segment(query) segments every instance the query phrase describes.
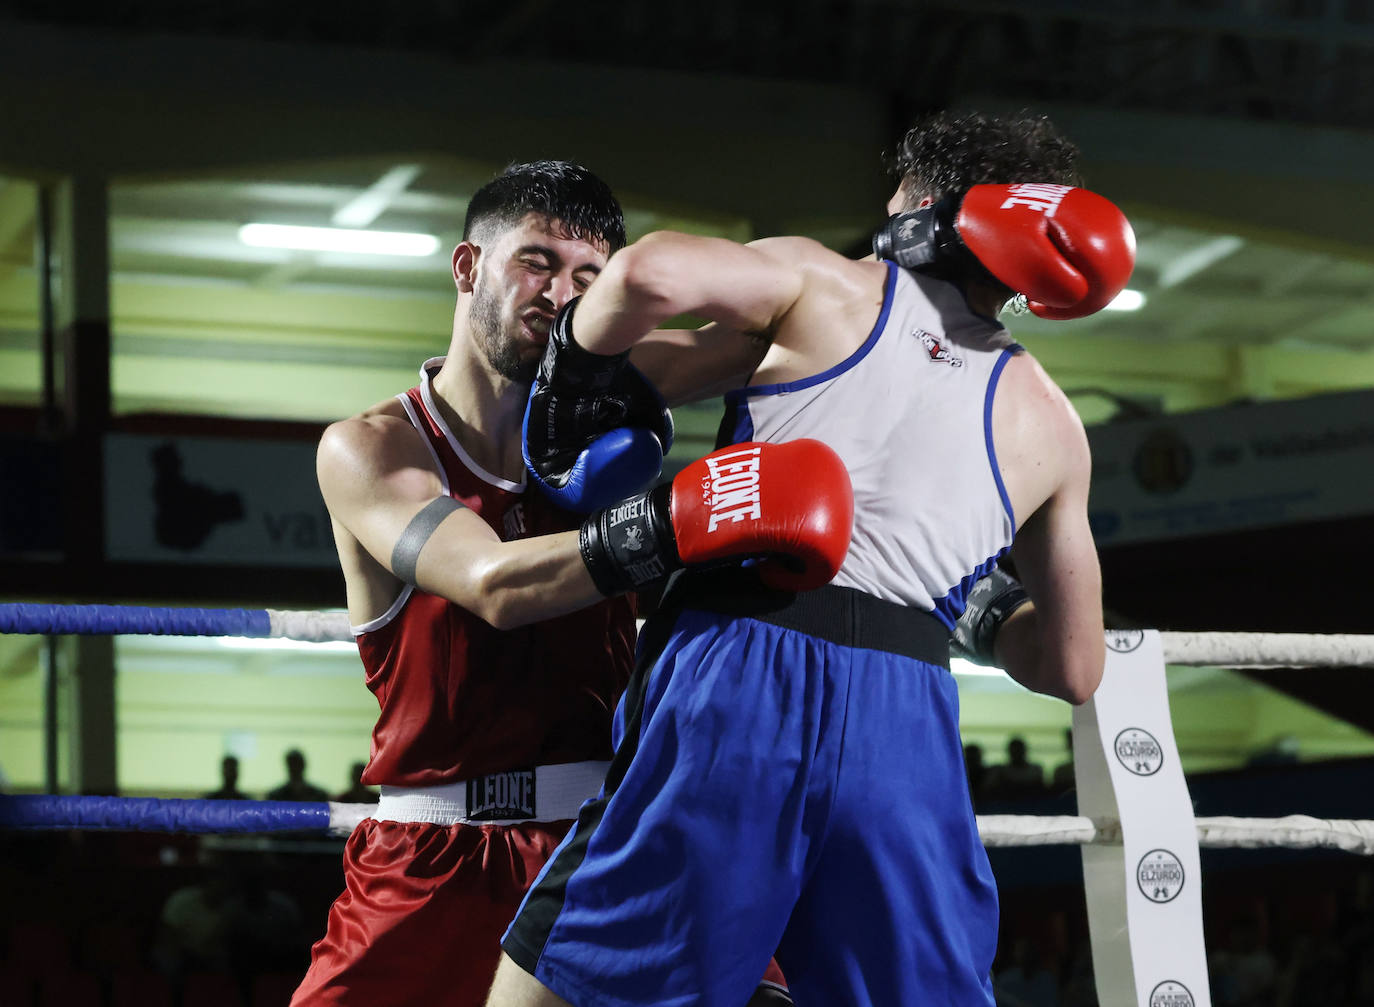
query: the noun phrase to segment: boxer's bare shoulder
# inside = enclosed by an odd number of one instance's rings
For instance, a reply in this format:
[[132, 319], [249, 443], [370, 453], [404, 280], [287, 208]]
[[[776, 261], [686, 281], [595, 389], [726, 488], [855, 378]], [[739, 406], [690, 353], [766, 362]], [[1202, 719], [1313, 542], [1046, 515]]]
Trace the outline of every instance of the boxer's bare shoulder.
[[753, 384], [767, 384], [790, 381], [820, 373], [846, 359], [864, 342], [882, 311], [889, 267], [873, 260], [850, 260], [810, 238], [765, 238], [750, 245], [769, 257], [792, 263], [801, 276], [801, 293], [774, 330], [771, 349], [755, 373]]
[[332, 496], [340, 500], [357, 492], [361, 483], [379, 480], [423, 483], [424, 496], [436, 495], [439, 490], [439, 475], [433, 458], [423, 438], [411, 423], [398, 399], [391, 398], [326, 428], [317, 450], [317, 475], [327, 503], [333, 512]]
[[395, 529], [415, 508], [443, 493], [443, 484], [433, 457], [420, 434], [412, 425], [399, 400], [391, 398], [326, 428], [317, 450], [317, 478], [330, 518], [348, 593], [350, 619], [361, 625], [388, 608], [402, 585], [375, 555], [386, 541], [395, 541]]

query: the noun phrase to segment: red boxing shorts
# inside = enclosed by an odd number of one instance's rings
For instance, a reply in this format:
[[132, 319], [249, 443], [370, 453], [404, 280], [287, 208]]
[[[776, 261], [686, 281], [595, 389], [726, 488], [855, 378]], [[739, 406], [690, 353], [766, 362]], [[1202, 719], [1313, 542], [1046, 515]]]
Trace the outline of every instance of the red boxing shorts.
[[311, 966], [291, 1002], [292, 1007], [323, 1005], [423, 1005], [427, 1007], [479, 1007], [484, 1004], [501, 951], [500, 939], [528, 888], [571, 824], [530, 822], [506, 825], [441, 824], [365, 820], [349, 835], [344, 854], [345, 891], [331, 907], [325, 936], [313, 946]]
[[[291, 1006], [483, 1007], [501, 954], [500, 939], [529, 888], [566, 833], [584, 798], [598, 791], [607, 763], [581, 762], [490, 775], [473, 781], [422, 788], [384, 788], [374, 817], [361, 821], [346, 842], [343, 861], [346, 889], [331, 907], [325, 937], [314, 945], [309, 972], [291, 1001]], [[781, 973], [771, 961], [761, 985], [787, 990]], [[519, 817], [545, 814], [551, 822]], [[484, 821], [489, 815], [502, 815], [507, 821]]]

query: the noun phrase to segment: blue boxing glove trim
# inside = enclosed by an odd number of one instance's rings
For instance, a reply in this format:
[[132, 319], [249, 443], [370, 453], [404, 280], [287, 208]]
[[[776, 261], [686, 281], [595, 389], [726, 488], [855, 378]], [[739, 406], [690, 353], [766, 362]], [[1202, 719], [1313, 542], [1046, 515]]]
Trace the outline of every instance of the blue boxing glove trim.
[[672, 415], [658, 389], [628, 361], [629, 351], [605, 355], [582, 349], [573, 336], [573, 316], [581, 298], [572, 298], [561, 308], [550, 327], [549, 341], [529, 395], [522, 423], [522, 457], [531, 476], [549, 498], [564, 509], [587, 514], [650, 487], [661, 472], [662, 460], [674, 440]]
[[577, 513], [588, 514], [647, 489], [661, 473], [665, 447], [654, 432], [644, 427], [618, 428], [600, 436], [578, 454], [561, 486], [555, 486], [542, 478], [532, 463], [529, 452], [528, 424], [531, 415], [528, 402], [522, 426], [522, 455], [532, 481], [559, 507]]

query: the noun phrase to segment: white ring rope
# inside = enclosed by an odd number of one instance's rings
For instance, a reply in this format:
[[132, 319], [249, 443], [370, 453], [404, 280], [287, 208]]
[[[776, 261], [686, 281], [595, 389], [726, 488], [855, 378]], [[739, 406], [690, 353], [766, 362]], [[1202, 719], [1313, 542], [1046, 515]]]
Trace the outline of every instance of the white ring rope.
[[[1356, 854], [1374, 855], [1374, 820], [1325, 820], [1299, 815], [1276, 818], [1199, 817], [1195, 819], [1199, 846], [1217, 848], [1333, 848]], [[980, 815], [977, 819], [980, 835], [985, 845], [990, 847], [1044, 845], [1104, 845], [1121, 842], [1120, 822], [1095, 820], [1084, 817], [1064, 816]]]
[[[1186, 632], [1164, 631], [1160, 633], [1166, 664], [1233, 668], [1365, 666], [1374, 668], [1374, 635], [1240, 633], [1236, 632]], [[352, 642], [354, 638], [345, 612], [293, 611], [267, 609], [272, 636], [308, 642]]]
[[372, 816], [377, 808], [377, 804], [329, 802], [329, 834], [335, 836], [348, 836], [360, 822]]
[[[1355, 854], [1374, 855], [1374, 820], [1327, 820], [1298, 815], [1275, 818], [1203, 817], [1195, 818], [1199, 846], [1214, 848], [1332, 848]], [[977, 826], [985, 847], [1018, 847], [1056, 845], [1118, 845], [1122, 840], [1120, 822], [1112, 820], [1095, 820], [1080, 816], [996, 815], [977, 815]], [[374, 813], [377, 805], [329, 802], [329, 834], [347, 836], [357, 824]]]
[[271, 629], [270, 636], [308, 642], [352, 642], [354, 638], [345, 612], [291, 611], [267, 609]]
[[1331, 634], [1282, 634], [1227, 632], [1182, 632], [1162, 631], [1160, 635], [1166, 664], [1207, 666], [1233, 668], [1290, 667], [1374, 666], [1374, 636]]

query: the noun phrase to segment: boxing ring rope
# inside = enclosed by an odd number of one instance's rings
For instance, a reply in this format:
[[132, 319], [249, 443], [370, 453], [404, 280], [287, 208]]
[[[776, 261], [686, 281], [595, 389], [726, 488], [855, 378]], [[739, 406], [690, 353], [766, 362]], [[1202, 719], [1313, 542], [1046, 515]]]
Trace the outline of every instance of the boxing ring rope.
[[88, 830], [116, 830], [192, 834], [259, 834], [279, 832], [311, 832], [343, 837], [351, 833], [354, 827], [376, 809], [376, 804], [356, 803], [194, 799], [172, 799], [47, 795], [0, 795], [0, 829], [45, 830], [73, 829]]
[[[306, 642], [353, 641], [345, 613], [262, 609], [220, 609], [26, 603], [0, 604], [0, 634], [122, 634], [280, 638]], [[1374, 636], [1331, 634], [1289, 634], [1161, 631], [1165, 662], [1172, 665], [1221, 667], [1241, 669], [1291, 667], [1374, 667]]]
[[113, 635], [231, 636], [251, 638], [280, 638], [306, 642], [353, 641], [346, 614], [340, 612], [282, 611], [267, 609], [222, 609], [26, 603], [0, 604], [0, 633], [47, 635]]
[[[1109, 630], [1103, 685], [1073, 713], [1079, 816], [981, 815], [976, 821], [985, 846], [1081, 845], [1094, 969], [1102, 1007], [1210, 1006], [1200, 896], [1199, 848], [1327, 848], [1374, 856], [1374, 820], [1321, 820], [1301, 815], [1269, 818], [1194, 817], [1174, 738], [1167, 702], [1166, 664], [1233, 668], [1374, 667], [1374, 636]], [[109, 830], [215, 834], [242, 833], [346, 836], [376, 809], [372, 804], [161, 799], [49, 795], [0, 795], [0, 830]], [[345, 613], [334, 612], [0, 603], [0, 634], [127, 634], [272, 638], [318, 643], [353, 640]]]
[[[37, 830], [114, 830], [191, 834], [257, 834], [307, 831], [345, 837], [377, 806], [363, 803], [134, 798], [46, 795], [0, 795], [0, 829]], [[1198, 845], [1213, 848], [1333, 848], [1356, 854], [1374, 855], [1374, 821], [1319, 819], [1294, 814], [1280, 818], [1197, 817]], [[976, 818], [982, 840], [989, 847], [1061, 845], [1101, 845], [1120, 842], [1120, 823], [1077, 816], [981, 815]]]
[[[126, 830], [184, 833], [232, 833], [313, 832], [345, 837], [375, 807], [369, 804], [94, 797], [47, 795], [0, 795], [0, 828]], [[9, 603], [0, 605], [0, 634], [123, 634], [279, 638], [308, 642], [352, 641], [345, 612]], [[1180, 632], [1160, 632], [1167, 664], [1237, 668], [1374, 666], [1374, 636], [1345, 635]], [[1374, 820], [1324, 820], [1294, 814], [1280, 818], [1197, 817], [1198, 845], [1206, 847], [1330, 848], [1374, 856]], [[1120, 842], [1120, 822], [1076, 816], [980, 815], [977, 823], [986, 846], [1100, 845]]]

